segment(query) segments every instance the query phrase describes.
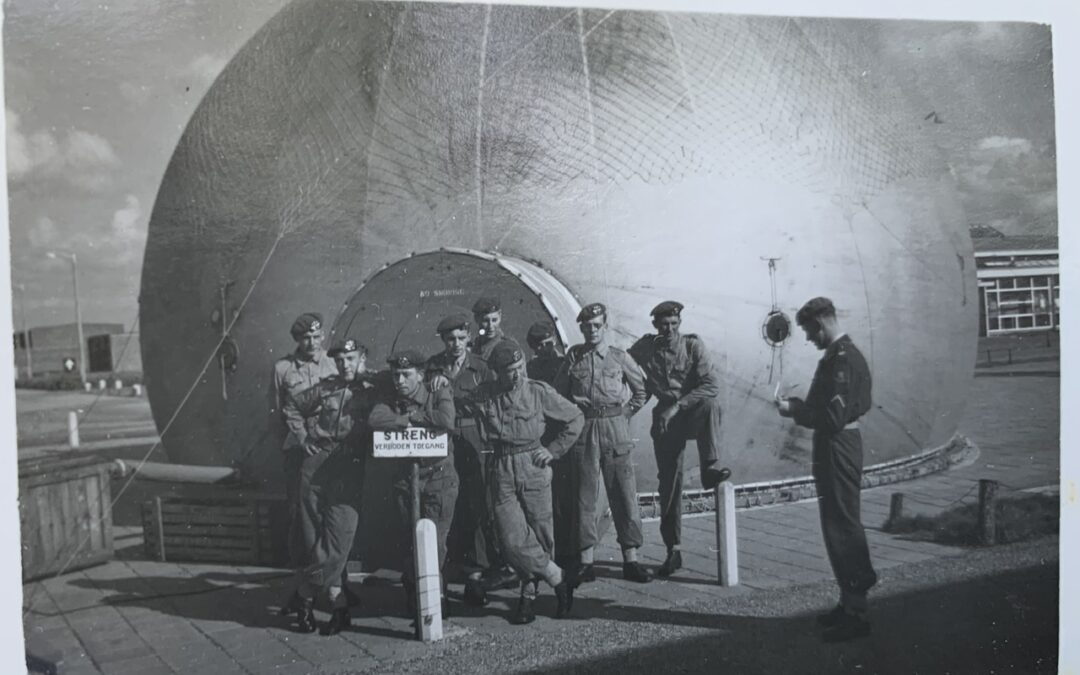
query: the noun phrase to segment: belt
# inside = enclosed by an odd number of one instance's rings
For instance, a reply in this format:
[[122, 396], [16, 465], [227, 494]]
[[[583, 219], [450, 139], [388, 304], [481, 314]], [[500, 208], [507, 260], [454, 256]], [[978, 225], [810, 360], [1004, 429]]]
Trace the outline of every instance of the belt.
[[585, 419], [607, 418], [616, 417], [624, 414], [625, 410], [625, 406], [621, 405], [599, 406], [598, 407], [588, 406], [581, 406]]
[[539, 440], [523, 446], [516, 446], [508, 444], [500, 444], [496, 443], [492, 444], [492, 451], [497, 457], [510, 456], [531, 452], [541, 447]]

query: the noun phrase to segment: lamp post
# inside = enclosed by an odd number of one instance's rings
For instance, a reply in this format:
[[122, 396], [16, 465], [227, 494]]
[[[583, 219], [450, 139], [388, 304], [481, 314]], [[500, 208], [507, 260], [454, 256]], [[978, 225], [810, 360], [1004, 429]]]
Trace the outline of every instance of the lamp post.
[[50, 251], [46, 253], [47, 257], [54, 259], [61, 257], [69, 259], [72, 265], [74, 299], [75, 305], [76, 322], [77, 336], [79, 344], [79, 369], [81, 381], [86, 383], [87, 379], [86, 348], [83, 333], [78, 285], [77, 258], [76, 253], [56, 252]]
[[32, 351], [32, 344], [31, 337], [26, 325], [25, 300], [24, 294], [25, 292], [25, 285], [20, 283], [15, 285], [19, 292], [19, 310], [21, 319], [20, 323], [24, 341], [26, 356], [27, 378], [32, 380], [33, 376]]

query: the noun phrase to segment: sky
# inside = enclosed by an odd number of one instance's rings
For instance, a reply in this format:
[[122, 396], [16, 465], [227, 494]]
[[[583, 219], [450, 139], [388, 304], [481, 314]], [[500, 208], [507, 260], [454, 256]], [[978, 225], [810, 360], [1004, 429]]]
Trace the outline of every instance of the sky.
[[[12, 285], [25, 288], [13, 306], [15, 326], [37, 326], [71, 322], [74, 316], [69, 262], [46, 257], [48, 251], [74, 252], [78, 257], [83, 320], [134, 324], [148, 220], [162, 175], [191, 113], [229, 59], [285, 2], [281, 0], [118, 0], [102, 2], [8, 0], [5, 4], [4, 50]], [[1045, 25], [1018, 23], [951, 23], [920, 21], [872, 21], [867, 27], [879, 50], [881, 64], [916, 103], [938, 114], [941, 124], [927, 124], [957, 180], [970, 223], [990, 224], [1009, 234], [1057, 232], [1051, 30]]]

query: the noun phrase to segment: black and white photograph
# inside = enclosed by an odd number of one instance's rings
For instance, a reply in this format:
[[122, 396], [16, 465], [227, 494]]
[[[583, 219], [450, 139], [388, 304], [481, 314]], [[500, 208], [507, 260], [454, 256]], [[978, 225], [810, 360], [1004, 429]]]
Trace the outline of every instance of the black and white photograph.
[[6, 0], [2, 12], [11, 333], [7, 491], [10, 522], [10, 672], [123, 675], [205, 673], [1057, 673], [1078, 665], [1070, 656], [1062, 517], [1077, 497], [1061, 461], [1070, 423], [1063, 288], [1072, 276], [1059, 202], [1067, 89], [1076, 85], [1053, 12], [863, 15], [799, 9], [799, 15], [718, 3], [635, 6], [453, 3], [406, 0], [104, 0], [98, 3]]

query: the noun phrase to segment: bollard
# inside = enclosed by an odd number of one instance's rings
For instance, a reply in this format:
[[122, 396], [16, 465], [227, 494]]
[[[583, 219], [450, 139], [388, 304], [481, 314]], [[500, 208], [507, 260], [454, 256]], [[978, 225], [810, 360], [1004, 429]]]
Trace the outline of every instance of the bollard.
[[77, 449], [79, 446], [78, 416], [76, 411], [69, 411], [68, 416], [68, 444], [71, 449]]
[[92, 384], [89, 382], [84, 382], [84, 390], [88, 393], [92, 392]]
[[715, 489], [715, 499], [718, 575], [719, 583], [723, 586], [734, 586], [738, 584], [737, 538], [736, 528], [735, 486], [730, 482], [723, 482]]
[[142, 395], [142, 386], [139, 384], [132, 385], [133, 396], [138, 397]]
[[898, 522], [903, 516], [903, 493], [893, 493], [891, 497], [889, 514], [885, 526], [886, 531], [891, 526]]
[[986, 545], [992, 545], [996, 543], [996, 492], [998, 484], [995, 480], [981, 479], [979, 483], [978, 526], [979, 543]]
[[106, 388], [107, 384], [105, 379], [100, 379], [98, 382], [98, 389], [104, 391]]
[[114, 388], [117, 392], [118, 391], [122, 390], [123, 386], [122, 380], [118, 379], [117, 378], [114, 382]]
[[414, 547], [415, 567], [417, 571], [416, 590], [419, 617], [417, 617], [419, 637], [423, 642], [430, 642], [442, 639], [443, 635], [441, 592], [441, 581], [438, 560], [435, 525], [430, 519], [422, 518], [417, 521], [414, 532]]

